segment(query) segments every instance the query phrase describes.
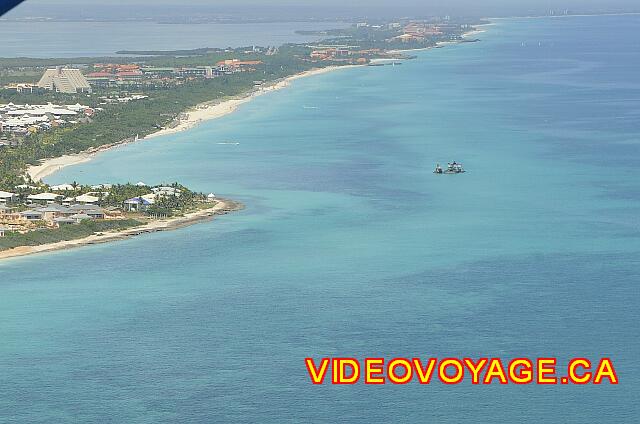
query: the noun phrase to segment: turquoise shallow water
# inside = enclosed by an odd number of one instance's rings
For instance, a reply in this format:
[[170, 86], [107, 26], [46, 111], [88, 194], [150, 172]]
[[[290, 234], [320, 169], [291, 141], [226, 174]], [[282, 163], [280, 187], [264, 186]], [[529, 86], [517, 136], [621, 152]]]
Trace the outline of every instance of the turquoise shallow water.
[[[638, 339], [640, 256], [640, 162], [638, 17], [593, 17], [543, 20], [498, 21], [477, 43], [420, 53], [418, 59], [396, 67], [350, 69], [297, 81], [288, 89], [260, 97], [232, 115], [181, 134], [124, 147], [50, 177], [50, 182], [161, 181], [167, 176], [203, 191], [212, 191], [245, 201], [246, 211], [175, 232], [149, 235], [117, 243], [8, 261], [0, 263], [0, 421], [31, 422], [541, 422], [635, 422], [639, 409]], [[612, 357], [621, 380], [619, 386], [387, 386], [317, 387], [309, 384], [303, 358], [327, 356], [502, 356]], [[461, 160], [470, 172], [460, 176], [434, 176], [433, 164]]]

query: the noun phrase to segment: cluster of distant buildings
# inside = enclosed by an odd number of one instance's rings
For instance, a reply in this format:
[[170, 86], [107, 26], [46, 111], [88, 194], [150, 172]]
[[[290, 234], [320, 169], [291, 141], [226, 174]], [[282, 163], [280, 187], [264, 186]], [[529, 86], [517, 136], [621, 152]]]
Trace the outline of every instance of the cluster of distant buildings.
[[87, 93], [91, 93], [91, 86], [88, 81], [79, 69], [75, 69], [63, 67], [57, 67], [55, 68], [47, 69], [37, 84], [22, 83], [14, 84], [10, 84], [4, 87], [6, 90], [14, 90], [19, 93], [31, 93], [43, 91], [51, 91], [68, 94]]
[[378, 48], [363, 49], [358, 46], [340, 45], [317, 45], [313, 46], [308, 46], [313, 48], [310, 57], [310, 61], [321, 61], [340, 62], [344, 64], [350, 64], [359, 65], [370, 64], [372, 65], [378, 61], [401, 59], [408, 58], [405, 54], [395, 51], [389, 51]]
[[125, 95], [100, 96], [98, 106], [92, 107], [77, 103], [73, 104], [60, 105], [51, 103], [34, 105], [28, 104], [0, 104], [0, 148], [7, 147], [16, 147], [25, 136], [67, 125], [83, 124], [90, 123], [93, 117], [104, 109], [100, 107], [112, 104], [118, 104], [147, 99], [148, 95], [138, 94], [129, 94]]
[[81, 93], [91, 93], [91, 86], [79, 69], [74, 69], [59, 67], [55, 68], [47, 69], [37, 85], [38, 87], [46, 90], [72, 94]]
[[112, 87], [138, 85], [159, 82], [177, 82], [181, 80], [200, 79], [209, 79], [240, 72], [256, 71], [256, 67], [264, 62], [257, 60], [248, 60], [230, 59], [221, 61], [212, 66], [180, 67], [151, 67], [134, 64], [93, 64], [93, 72], [87, 73], [85, 77], [91, 86], [103, 87]]
[[391, 32], [394, 36], [386, 38], [385, 42], [392, 43], [396, 42], [409, 43], [416, 42], [421, 43], [431, 39], [436, 39], [441, 40], [442, 38], [459, 39], [460, 30], [470, 26], [467, 24], [459, 24], [452, 22], [450, 16], [445, 16], [426, 21], [412, 21], [394, 22], [383, 24], [370, 24], [366, 22], [355, 23], [355, 27], [362, 31], [380, 31]]
[[200, 78], [212, 78], [242, 72], [256, 71], [256, 67], [264, 63], [258, 60], [227, 59], [210, 66], [182, 67], [153, 67], [136, 64], [120, 64], [102, 63], [94, 64], [92, 71], [83, 73], [80, 69], [65, 67], [47, 68], [37, 84], [23, 83], [16, 83], [5, 86], [6, 90], [13, 90], [19, 93], [34, 93], [46, 91], [68, 94], [91, 93], [94, 87], [106, 88], [123, 86], [128, 87], [161, 82], [165, 83]]
[[[384, 37], [379, 40], [390, 44], [399, 42], [406, 43], [416, 42], [421, 43], [433, 39], [437, 40], [459, 38], [460, 31], [465, 26], [450, 23], [448, 17], [438, 23], [431, 22], [413, 21], [405, 23], [396, 22], [374, 25], [364, 22], [355, 24], [357, 31], [366, 31], [370, 34], [358, 36], [363, 39], [371, 38], [372, 34], [381, 33]], [[354, 64], [365, 64], [378, 59], [396, 59], [397, 53], [386, 51], [385, 47], [364, 49], [360, 46], [340, 45], [333, 44], [329, 45], [318, 44], [306, 46], [312, 49], [310, 56], [311, 61], [323, 61], [340, 62]]]
[[68, 94], [87, 93], [91, 93], [92, 89], [88, 81], [79, 69], [75, 69], [63, 67], [58, 67], [47, 69], [37, 84], [25, 83], [15, 83], [4, 86], [4, 89], [23, 94], [30, 94], [50, 91]]
[[401, 34], [391, 39], [394, 40], [399, 40], [404, 42], [415, 41], [423, 41], [430, 37], [438, 36], [443, 34], [443, 30], [439, 24], [430, 24], [417, 22], [413, 22], [405, 25]]
[[8, 138], [6, 134], [21, 135], [43, 131], [68, 124], [87, 123], [99, 109], [95, 109], [78, 103], [71, 105], [58, 105], [50, 103], [38, 105], [20, 104], [8, 103], [10, 104], [0, 104], [0, 133], [4, 133], [4, 136], [0, 136], [0, 148], [10, 146], [13, 139]]
[[[33, 192], [27, 195], [21, 195], [11, 192], [0, 191], [0, 238], [9, 232], [25, 233], [41, 228], [58, 228], [65, 225], [78, 224], [86, 220], [104, 220], [125, 219], [124, 212], [147, 212], [159, 199], [173, 196], [180, 197], [183, 191], [177, 187], [165, 186], [150, 187], [140, 181], [136, 186], [148, 189], [148, 193], [134, 198], [126, 199], [119, 207], [100, 207], [101, 202], [108, 198], [113, 187], [110, 183], [91, 186], [92, 191], [81, 194], [76, 194], [80, 190], [79, 186], [72, 184], [63, 184], [51, 186], [44, 192], [41, 187], [25, 184], [14, 187], [18, 192]], [[205, 199], [210, 202], [215, 201], [217, 196], [210, 194]]]
[[369, 62], [370, 58], [384, 55], [384, 52], [380, 49], [361, 49], [357, 46], [339, 45], [318, 45], [313, 47], [310, 57], [313, 60], [339, 62], [346, 62], [360, 64], [365, 64]]
[[[30, 194], [25, 197], [11, 192], [0, 191], [0, 238], [8, 232], [24, 233], [41, 228], [58, 228], [65, 225], [78, 224], [86, 220], [99, 220], [124, 219], [123, 211], [134, 212], [144, 212], [156, 202], [158, 198], [165, 196], [180, 196], [182, 190], [172, 187], [156, 187], [148, 189], [151, 193], [124, 201], [121, 207], [102, 207], [98, 204], [107, 197], [112, 186], [108, 184], [95, 185], [90, 188], [97, 191], [74, 195], [80, 187], [69, 184], [62, 184], [49, 187], [49, 191]], [[38, 191], [37, 187], [30, 186], [26, 184], [15, 188]], [[142, 187], [146, 187], [145, 183], [137, 183]]]
[[0, 191], [0, 238], [8, 232], [24, 233], [41, 228], [58, 228], [64, 225], [78, 224], [86, 220], [122, 219], [122, 212], [116, 208], [103, 208], [97, 205], [101, 197], [95, 195], [101, 193], [88, 193], [73, 197], [66, 197], [62, 194], [53, 192], [56, 187], [52, 187], [52, 192], [47, 192], [28, 195], [23, 203], [17, 194], [9, 192]]
[[449, 22], [448, 16], [446, 17], [444, 22], [435, 23], [421, 22], [411, 22], [401, 27], [401, 34], [392, 38], [387, 41], [416, 42], [423, 42], [431, 38], [439, 38], [446, 37], [448, 33], [452, 38], [459, 38], [458, 34], [462, 28], [468, 26]]

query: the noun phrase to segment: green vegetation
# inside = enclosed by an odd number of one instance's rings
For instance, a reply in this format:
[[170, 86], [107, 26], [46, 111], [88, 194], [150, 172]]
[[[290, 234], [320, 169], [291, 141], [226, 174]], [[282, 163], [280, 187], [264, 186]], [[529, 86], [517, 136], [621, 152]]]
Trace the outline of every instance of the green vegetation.
[[[29, 164], [35, 164], [41, 159], [79, 152], [92, 148], [116, 143], [138, 135], [142, 137], [170, 124], [180, 113], [201, 103], [239, 95], [253, 89], [255, 80], [271, 82], [309, 69], [315, 65], [298, 57], [297, 52], [304, 48], [297, 46], [283, 47], [276, 55], [246, 55], [243, 59], [261, 59], [264, 63], [255, 67], [257, 72], [242, 72], [217, 78], [186, 81], [182, 84], [152, 89], [145, 88], [145, 93], [151, 97], [145, 100], [104, 106], [104, 110], [96, 115], [92, 123], [65, 127], [27, 137], [19, 147], [0, 149], [0, 189], [10, 189], [21, 182], [21, 176]], [[98, 90], [92, 94], [64, 95], [52, 93], [41, 95], [19, 95], [0, 91], [0, 103], [7, 102], [36, 103], [45, 101], [72, 103], [78, 102], [96, 107], [100, 96], [119, 93], [114, 90]], [[156, 66], [194, 66], [214, 63], [221, 58], [218, 54], [195, 57], [156, 58], [145, 61]], [[4, 66], [4, 58], [0, 63], [0, 67]], [[20, 59], [12, 59], [13, 64]]]
[[[147, 215], [158, 216], [158, 215], [170, 217], [177, 214], [181, 214], [194, 209], [200, 202], [207, 200], [203, 194], [193, 192], [184, 186], [177, 183], [169, 185], [163, 185], [157, 187], [168, 187], [175, 190], [180, 195], [168, 194], [156, 198], [156, 202], [145, 211]], [[99, 202], [100, 205], [106, 207], [121, 207], [124, 201], [130, 199], [140, 197], [152, 193], [151, 187], [145, 186], [140, 186], [128, 184], [122, 185], [114, 185], [109, 190], [109, 195]]]
[[[25, 137], [18, 147], [0, 148], [0, 190], [9, 190], [23, 182], [22, 178], [28, 165], [35, 164], [45, 158], [56, 157], [116, 143], [139, 136], [143, 137], [171, 124], [183, 111], [205, 102], [222, 100], [245, 93], [253, 89], [257, 81], [268, 83], [312, 68], [346, 63], [345, 59], [336, 57], [320, 61], [312, 61], [309, 56], [314, 48], [305, 45], [290, 44], [264, 52], [254, 52], [252, 48], [224, 49], [201, 49], [165, 52], [129, 52], [137, 54], [155, 54], [150, 56], [107, 58], [39, 59], [20, 58], [0, 60], [0, 84], [19, 81], [36, 82], [40, 74], [48, 67], [73, 63], [88, 67], [100, 63], [135, 64], [158, 68], [167, 67], [174, 68], [204, 66], [211, 66], [224, 59], [257, 60], [263, 62], [252, 72], [240, 72], [211, 79], [182, 79], [169, 82], [159, 79], [141, 86], [119, 86], [115, 88], [95, 88], [94, 93], [73, 95], [54, 93], [20, 94], [7, 90], [0, 90], [0, 103], [22, 103], [36, 104], [46, 102], [73, 104], [78, 103], [103, 109], [93, 117], [90, 123], [68, 125]], [[405, 31], [407, 21], [374, 25], [357, 25], [344, 29], [323, 31], [324, 35], [335, 37], [318, 44], [352, 45], [360, 49], [385, 50], [430, 47], [441, 41], [460, 40], [463, 32], [469, 30], [471, 24], [450, 22], [422, 23], [423, 27], [438, 25], [437, 35], [398, 39]], [[104, 104], [99, 97], [127, 94], [127, 90], [142, 91], [150, 98], [122, 104]]]
[[91, 220], [86, 220], [76, 225], [65, 225], [55, 229], [40, 229], [23, 234], [17, 233], [7, 233], [5, 237], [0, 238], [0, 251], [22, 246], [35, 246], [63, 241], [79, 239], [89, 236], [95, 233], [126, 229], [136, 227], [144, 223], [131, 219], [125, 220], [111, 220], [107, 221]]

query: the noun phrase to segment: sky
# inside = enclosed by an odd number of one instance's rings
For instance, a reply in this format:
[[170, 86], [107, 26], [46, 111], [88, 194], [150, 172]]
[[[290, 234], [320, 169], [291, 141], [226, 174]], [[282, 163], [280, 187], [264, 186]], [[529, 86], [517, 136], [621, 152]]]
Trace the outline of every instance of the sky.
[[439, 15], [446, 14], [460, 16], [502, 16], [544, 14], [551, 9], [560, 10], [568, 9], [577, 12], [601, 12], [640, 11], [640, 0], [634, 0], [179, 0], [28, 0], [13, 14], [22, 13], [32, 14], [39, 11], [48, 12], [52, 7], [64, 6], [73, 8], [82, 7], [87, 14], [89, 9], [96, 8], [104, 12], [110, 10], [118, 10], [123, 11], [127, 9], [147, 10], [151, 13], [158, 13], [163, 9], [176, 9], [188, 14], [195, 10], [204, 11], [211, 13], [271, 13], [296, 14], [312, 16], [325, 14], [333, 16], [348, 15], [358, 16], [379, 15], [395, 16], [414, 15]]

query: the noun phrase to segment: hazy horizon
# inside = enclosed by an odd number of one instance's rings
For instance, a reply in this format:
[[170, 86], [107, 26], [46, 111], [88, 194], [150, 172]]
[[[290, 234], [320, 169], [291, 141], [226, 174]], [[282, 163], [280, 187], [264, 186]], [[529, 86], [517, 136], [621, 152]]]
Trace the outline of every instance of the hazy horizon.
[[49, 17], [96, 18], [94, 17], [121, 19], [126, 17], [145, 18], [155, 18], [165, 15], [185, 17], [198, 16], [221, 16], [274, 19], [317, 18], [379, 17], [426, 16], [442, 15], [487, 17], [537, 15], [548, 14], [550, 10], [559, 11], [567, 10], [576, 13], [637, 12], [640, 8], [635, 0], [528, 0], [518, 1], [516, 5], [512, 0], [450, 0], [446, 2], [430, 0], [361, 0], [351, 1], [346, 7], [342, 1], [334, 0], [308, 0], [304, 1], [284, 0], [276, 0], [267, 2], [254, 0], [220, 0], [213, 2], [205, 0], [184, 0], [178, 7], [174, 1], [166, 0], [103, 0], [93, 1], [89, 4], [81, 0], [28, 0], [5, 16], [9, 18], [29, 16]]

